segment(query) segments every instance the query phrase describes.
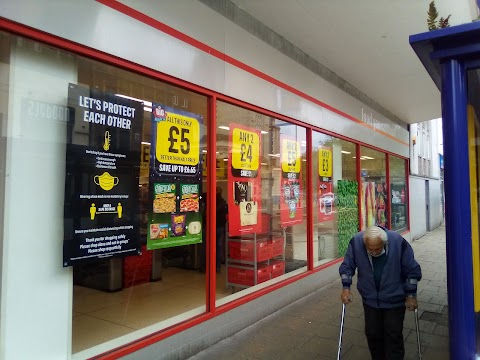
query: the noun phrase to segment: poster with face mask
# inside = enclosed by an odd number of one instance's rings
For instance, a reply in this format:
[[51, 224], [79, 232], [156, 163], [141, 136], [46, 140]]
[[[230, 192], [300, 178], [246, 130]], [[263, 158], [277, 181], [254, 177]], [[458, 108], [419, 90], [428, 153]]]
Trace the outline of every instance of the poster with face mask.
[[144, 111], [142, 103], [121, 96], [74, 84], [69, 84], [69, 96], [68, 100], [69, 114], [67, 126], [66, 163], [65, 188], [63, 266], [69, 266], [112, 257], [122, 257], [130, 255], [137, 255], [140, 251], [138, 217], [138, 203], [140, 156], [140, 144]]
[[261, 138], [259, 130], [235, 124], [229, 124], [229, 144], [228, 179], [229, 236], [235, 236], [246, 234], [258, 233], [261, 229], [261, 192], [260, 157]]

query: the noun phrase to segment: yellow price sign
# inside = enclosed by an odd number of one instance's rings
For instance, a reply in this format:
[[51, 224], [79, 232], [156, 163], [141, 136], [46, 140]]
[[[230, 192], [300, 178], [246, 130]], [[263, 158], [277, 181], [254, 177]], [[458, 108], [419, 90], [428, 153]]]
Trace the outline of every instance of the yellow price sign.
[[157, 122], [156, 147], [156, 159], [162, 163], [195, 166], [199, 163], [199, 154], [200, 128], [198, 120], [194, 118], [174, 113], [169, 112], [165, 120]]
[[258, 133], [245, 130], [244, 129], [234, 128], [232, 135], [232, 167], [239, 170], [245, 170], [254, 171], [258, 170], [259, 164], [259, 155], [260, 141]]
[[332, 151], [329, 149], [325, 149], [327, 148], [320, 147], [319, 150], [319, 162], [318, 166], [319, 172], [319, 176], [324, 177], [332, 177]]
[[286, 139], [282, 139], [282, 144], [281, 161], [282, 171], [285, 173], [300, 173], [301, 169], [300, 146], [299, 142], [294, 140]]
[[[217, 178], [226, 178], [227, 174], [226, 173], [227, 166], [226, 168], [226, 162], [222, 159], [217, 157], [216, 162], [216, 174]], [[202, 176], [206, 177], [207, 175], [207, 154], [203, 153], [202, 156], [203, 167], [202, 168]]]
[[140, 171], [140, 176], [147, 176], [149, 175], [150, 155], [150, 145], [142, 144], [141, 145], [141, 150]]

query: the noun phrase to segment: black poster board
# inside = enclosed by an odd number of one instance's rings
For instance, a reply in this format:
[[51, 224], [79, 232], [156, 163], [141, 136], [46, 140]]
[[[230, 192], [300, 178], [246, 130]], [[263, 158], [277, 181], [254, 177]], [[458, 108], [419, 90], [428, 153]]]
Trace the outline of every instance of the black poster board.
[[121, 257], [140, 253], [138, 214], [139, 171], [143, 112], [143, 103], [74, 84], [69, 84], [68, 100], [69, 116], [67, 131], [65, 189], [63, 267], [111, 257]]

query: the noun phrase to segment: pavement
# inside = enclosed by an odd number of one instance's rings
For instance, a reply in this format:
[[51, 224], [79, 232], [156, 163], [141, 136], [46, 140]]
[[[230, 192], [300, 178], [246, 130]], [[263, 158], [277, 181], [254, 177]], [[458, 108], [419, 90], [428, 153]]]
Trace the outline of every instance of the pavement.
[[[230, 337], [193, 356], [187, 360], [291, 360], [318, 360], [337, 359], [342, 306], [339, 299], [342, 283], [338, 280], [274, 313]], [[422, 267], [423, 277], [418, 286], [419, 324], [423, 360], [449, 360], [448, 317], [445, 226], [442, 225], [412, 243], [416, 259]], [[352, 288], [354, 301], [346, 307], [346, 311], [341, 359], [346, 360], [354, 360], [371, 359], [364, 332], [363, 306], [355, 284]], [[414, 312], [407, 311], [404, 322], [405, 360], [418, 359]]]

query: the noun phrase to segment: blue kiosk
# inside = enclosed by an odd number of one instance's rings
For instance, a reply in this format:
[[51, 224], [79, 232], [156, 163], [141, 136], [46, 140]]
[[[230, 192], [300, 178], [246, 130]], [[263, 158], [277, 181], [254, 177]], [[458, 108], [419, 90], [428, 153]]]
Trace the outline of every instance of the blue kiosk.
[[477, 359], [477, 333], [480, 333], [479, 319], [480, 309], [480, 282], [479, 215], [478, 211], [480, 170], [480, 21], [410, 36], [410, 44], [433, 80], [441, 92], [444, 145], [444, 168], [447, 274], [449, 314], [450, 360], [470, 360]]

